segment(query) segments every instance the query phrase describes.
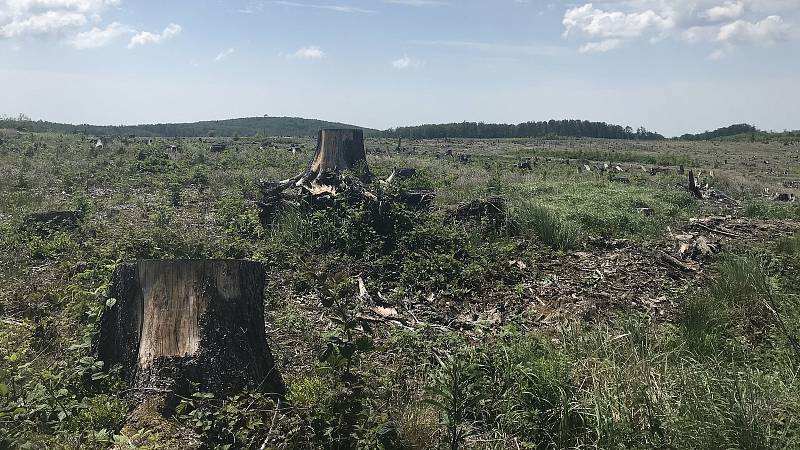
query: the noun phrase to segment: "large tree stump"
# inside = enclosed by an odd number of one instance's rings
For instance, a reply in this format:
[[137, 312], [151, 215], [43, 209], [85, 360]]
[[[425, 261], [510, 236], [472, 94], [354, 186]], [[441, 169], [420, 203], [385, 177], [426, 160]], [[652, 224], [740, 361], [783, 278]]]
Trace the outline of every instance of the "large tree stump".
[[283, 384], [274, 366], [274, 361], [266, 340], [263, 303], [264, 269], [259, 263], [230, 260], [194, 260], [172, 261], [145, 260], [121, 264], [113, 274], [111, 295], [116, 301], [103, 315], [96, 345], [98, 356], [108, 367], [121, 363], [124, 377], [131, 387], [132, 401], [139, 403], [154, 393], [184, 393], [195, 382], [201, 390], [224, 396], [249, 388], [279, 394], [283, 394]]
[[312, 193], [324, 193], [330, 185], [326, 180], [326, 174], [337, 173], [347, 170], [355, 171], [364, 183], [370, 181], [370, 174], [367, 164], [363, 133], [360, 129], [321, 129], [319, 133], [315, 154], [306, 171], [298, 184], [307, 186]]

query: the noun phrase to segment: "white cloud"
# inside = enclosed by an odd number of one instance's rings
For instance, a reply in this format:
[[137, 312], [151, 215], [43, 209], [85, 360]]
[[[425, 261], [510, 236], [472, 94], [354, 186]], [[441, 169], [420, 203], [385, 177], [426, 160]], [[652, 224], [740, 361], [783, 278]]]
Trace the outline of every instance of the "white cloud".
[[311, 46], [303, 47], [299, 49], [290, 56], [297, 59], [312, 60], [321, 59], [325, 57], [325, 53], [321, 50], [319, 46]]
[[620, 11], [606, 11], [594, 7], [591, 2], [583, 6], [570, 9], [566, 12], [562, 22], [565, 27], [564, 37], [575, 34], [598, 38], [631, 38], [641, 36], [644, 32], [653, 30], [658, 31], [668, 30], [674, 26], [674, 22], [668, 17], [664, 17], [652, 10], [648, 10], [640, 12], [624, 13]]
[[402, 70], [411, 68], [420, 67], [423, 65], [423, 62], [412, 58], [405, 54], [403, 57], [393, 61], [392, 66], [396, 69]]
[[217, 55], [215, 59], [215, 63], [221, 61], [229, 56], [235, 52], [235, 48], [228, 48]]
[[607, 52], [618, 48], [622, 45], [623, 41], [620, 39], [607, 39], [602, 41], [596, 42], [590, 42], [580, 47], [579, 51], [582, 53], [601, 52]]
[[713, 22], [725, 20], [736, 19], [743, 15], [745, 7], [743, 1], [726, 1], [725, 3], [708, 9], [703, 15], [704, 17]]
[[410, 67], [412, 63], [412, 60], [407, 56], [405, 56], [392, 62], [393, 67], [397, 69], [406, 69]]
[[785, 41], [789, 37], [790, 27], [784, 22], [780, 16], [769, 16], [763, 20], [755, 23], [742, 20], [738, 20], [732, 23], [722, 26], [717, 37], [717, 41], [738, 45], [773, 45], [779, 42]]
[[800, 25], [800, 11], [797, 0], [598, 0], [594, 2], [568, 8], [563, 16], [564, 38], [583, 41], [579, 48], [581, 52], [609, 51], [621, 47], [625, 42], [647, 39], [652, 45], [670, 38], [677, 38], [691, 44], [706, 45], [717, 43], [725, 43], [725, 48], [714, 52], [709, 58], [720, 59], [733, 51], [732, 47], [748, 45], [773, 45], [800, 35], [791, 29]]
[[100, 14], [109, 7], [118, 5], [120, 0], [0, 0], [0, 38], [14, 38], [29, 35], [39, 35], [58, 34], [65, 31], [81, 27], [100, 18]]
[[161, 33], [154, 33], [145, 31], [138, 33], [132, 37], [128, 45], [129, 48], [151, 44], [157, 44], [163, 41], [169, 40], [178, 35], [182, 32], [182, 26], [173, 23], [168, 25]]
[[79, 33], [67, 42], [69, 45], [77, 49], [91, 49], [104, 47], [109, 45], [123, 36], [135, 33], [133, 29], [117, 22], [113, 22], [105, 28], [101, 29], [96, 27], [88, 31]]

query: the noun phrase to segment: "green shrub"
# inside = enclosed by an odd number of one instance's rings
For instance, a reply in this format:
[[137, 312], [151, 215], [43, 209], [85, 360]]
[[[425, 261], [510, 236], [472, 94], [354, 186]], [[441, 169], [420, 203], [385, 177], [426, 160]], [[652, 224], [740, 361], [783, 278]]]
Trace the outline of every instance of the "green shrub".
[[777, 246], [777, 250], [779, 253], [791, 256], [795, 256], [800, 255], [800, 234], [796, 234], [796, 235], [779, 240]]

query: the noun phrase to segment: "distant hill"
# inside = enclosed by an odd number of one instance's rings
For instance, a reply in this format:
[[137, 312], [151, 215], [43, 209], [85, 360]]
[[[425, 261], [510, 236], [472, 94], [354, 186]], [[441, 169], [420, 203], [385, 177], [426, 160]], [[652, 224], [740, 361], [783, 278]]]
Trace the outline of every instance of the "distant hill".
[[737, 124], [715, 130], [697, 134], [686, 134], [676, 139], [695, 141], [707, 140], [733, 142], [773, 142], [794, 143], [800, 141], [800, 130], [777, 132], [759, 130], [757, 127], [747, 124]]
[[747, 124], [736, 124], [730, 126], [717, 129], [713, 131], [707, 131], [703, 133], [695, 134], [684, 134], [678, 139], [693, 141], [710, 140], [752, 133], [759, 133], [759, 130], [755, 126]]
[[430, 124], [392, 129], [383, 132], [382, 135], [387, 137], [420, 138], [432, 139], [437, 138], [523, 138], [557, 136], [566, 137], [655, 140], [664, 139], [662, 135], [648, 131], [642, 127], [637, 129], [599, 122], [594, 122], [579, 120], [552, 120], [544, 122], [527, 122], [519, 124], [492, 124], [469, 122], [442, 124]]
[[97, 136], [121, 136], [132, 135], [148, 137], [188, 137], [217, 136], [225, 137], [238, 136], [253, 136], [259, 134], [266, 136], [315, 136], [320, 128], [354, 128], [363, 129], [367, 135], [374, 135], [379, 131], [345, 124], [320, 120], [289, 117], [254, 117], [236, 119], [187, 123], [163, 124], [154, 124], [123, 126], [73, 125], [50, 122], [13, 119], [0, 119], [0, 129], [8, 128], [31, 132], [46, 132], [66, 134], [84, 133]]

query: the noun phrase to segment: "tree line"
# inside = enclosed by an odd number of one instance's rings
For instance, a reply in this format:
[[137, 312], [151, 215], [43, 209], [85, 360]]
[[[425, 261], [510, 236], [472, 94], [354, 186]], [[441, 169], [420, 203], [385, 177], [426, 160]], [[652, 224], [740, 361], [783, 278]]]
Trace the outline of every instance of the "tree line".
[[537, 122], [527, 122], [519, 124], [489, 124], [481, 122], [467, 122], [444, 124], [429, 124], [417, 126], [401, 127], [390, 129], [383, 132], [384, 137], [419, 139], [456, 138], [524, 138], [557, 136], [616, 139], [641, 140], [655, 140], [666, 139], [662, 135], [646, 130], [643, 126], [637, 129], [601, 122], [595, 122], [579, 120], [552, 120]]
[[[7, 128], [28, 132], [70, 134], [84, 134], [94, 136], [128, 136], [151, 137], [197, 137], [216, 136], [223, 137], [246, 136], [315, 136], [320, 128], [360, 128], [350, 125], [319, 120], [288, 117], [258, 117], [188, 123], [155, 124], [120, 126], [75, 125], [33, 120], [23, 115], [17, 117], [0, 117], [0, 129]], [[365, 130], [365, 134], [377, 133], [377, 130]]]

